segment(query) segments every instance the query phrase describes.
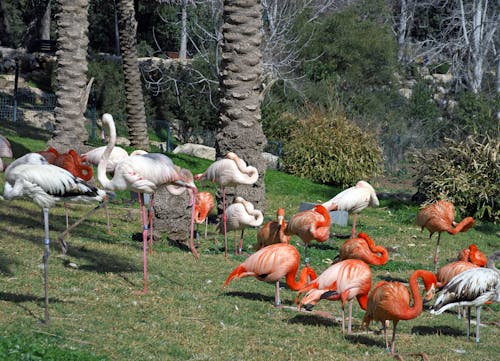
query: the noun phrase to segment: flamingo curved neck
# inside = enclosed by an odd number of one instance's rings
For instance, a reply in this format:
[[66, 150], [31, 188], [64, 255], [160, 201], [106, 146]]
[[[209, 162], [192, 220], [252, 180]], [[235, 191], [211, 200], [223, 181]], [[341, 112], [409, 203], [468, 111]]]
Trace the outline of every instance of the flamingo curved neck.
[[323, 221], [320, 221], [316, 222], [316, 227], [323, 227], [330, 226], [331, 222], [330, 219], [330, 215], [328, 211], [325, 207], [321, 205], [316, 205], [318, 206], [315, 206], [314, 210], [319, 213], [323, 216]]
[[299, 275], [299, 279], [297, 282], [295, 278], [297, 272], [291, 272], [286, 275], [286, 283], [289, 288], [295, 291], [297, 291], [304, 287], [307, 284], [308, 280], [308, 276], [312, 276], [311, 277], [316, 279], [314, 271], [309, 267], [304, 267], [301, 271]]
[[428, 271], [422, 270], [417, 270], [411, 274], [409, 279], [409, 283], [411, 295], [413, 299], [413, 306], [408, 305], [407, 309], [402, 309], [402, 320], [415, 318], [422, 312], [423, 308], [423, 302], [422, 297], [420, 293], [418, 282], [419, 278], [423, 280], [426, 289], [430, 288], [431, 284], [436, 282], [434, 274]]
[[111, 180], [107, 176], [106, 169], [109, 158], [112, 152], [116, 142], [116, 130], [114, 122], [110, 116], [108, 117], [106, 113], [102, 118], [103, 128], [107, 127], [109, 131], [109, 141], [107, 145], [100, 161], [97, 168], [97, 177], [99, 181], [104, 188], [108, 190], [114, 190], [114, 186]]

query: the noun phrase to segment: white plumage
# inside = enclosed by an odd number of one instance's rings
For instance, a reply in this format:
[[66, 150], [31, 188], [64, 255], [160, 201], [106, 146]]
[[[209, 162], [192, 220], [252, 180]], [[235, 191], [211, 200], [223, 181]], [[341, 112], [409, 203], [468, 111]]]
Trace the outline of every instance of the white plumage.
[[13, 156], [11, 145], [7, 138], [0, 134], [0, 171], [3, 171], [4, 168], [3, 163], [1, 157], [12, 158]]
[[470, 311], [471, 306], [476, 306], [476, 342], [479, 342], [480, 308], [488, 301], [495, 302], [500, 302], [500, 273], [494, 266], [493, 269], [489, 268], [475, 268], [467, 270], [455, 276], [445, 285], [431, 310], [431, 314], [440, 314], [446, 310], [455, 306], [467, 306], [468, 310], [467, 337], [469, 340], [470, 330], [470, 320], [471, 316]]
[[[113, 174], [116, 164], [129, 156], [126, 150], [120, 147], [115, 146], [112, 151], [109, 157], [106, 167], [106, 171]], [[82, 162], [83, 161], [93, 165], [97, 166], [101, 160], [105, 150], [107, 146], [100, 146], [102, 147], [95, 148], [81, 155]]]
[[354, 214], [352, 231], [351, 235], [354, 239], [356, 230], [356, 215], [369, 206], [376, 207], [380, 205], [375, 190], [368, 182], [361, 180], [354, 186], [344, 190], [328, 201], [322, 204], [328, 211], [346, 211], [350, 214]]

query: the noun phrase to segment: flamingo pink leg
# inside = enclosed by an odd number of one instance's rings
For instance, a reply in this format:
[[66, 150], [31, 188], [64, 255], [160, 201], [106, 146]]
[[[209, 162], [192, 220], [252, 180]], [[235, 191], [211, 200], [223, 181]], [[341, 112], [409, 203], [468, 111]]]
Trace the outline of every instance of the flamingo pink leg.
[[353, 223], [352, 227], [351, 238], [355, 238], [356, 232], [356, 221], [357, 215], [358, 214], [354, 213], [353, 218]]
[[226, 260], [228, 256], [227, 253], [227, 230], [226, 223], [227, 219], [226, 214], [226, 209], [225, 194], [225, 190], [226, 189], [222, 188], [223, 200], [223, 214], [222, 218], [223, 218], [224, 234], [224, 238], [225, 256]]
[[154, 194], [152, 194], [150, 198], [149, 209], [149, 251], [150, 257], [153, 253], [153, 214], [154, 198]]
[[238, 254], [242, 255], [243, 239], [244, 229], [242, 229], [240, 238], [240, 242], [238, 250]]
[[148, 293], [147, 286], [147, 282], [148, 278], [147, 271], [147, 250], [148, 232], [148, 228], [147, 220], [146, 209], [144, 205], [144, 195], [141, 193], [139, 193], [139, 197], [140, 209], [142, 218], [143, 230], [142, 237], [143, 235], [143, 263], [144, 283], [144, 287], [142, 293]]
[[197, 191], [193, 189], [193, 194], [191, 200], [190, 199], [191, 213], [190, 234], [190, 236], [189, 247], [192, 253], [196, 260], [200, 259], [196, 249], [194, 245], [194, 227], [195, 209], [194, 204], [195, 206], [195, 200]]

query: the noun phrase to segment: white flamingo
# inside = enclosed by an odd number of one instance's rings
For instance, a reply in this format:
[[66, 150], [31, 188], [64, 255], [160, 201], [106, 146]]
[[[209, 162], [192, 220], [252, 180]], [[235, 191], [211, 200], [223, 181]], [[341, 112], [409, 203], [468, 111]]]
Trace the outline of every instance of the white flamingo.
[[[116, 142], [116, 129], [112, 115], [106, 113], [102, 117], [103, 126], [109, 130], [109, 142], [98, 166], [97, 173], [99, 181], [104, 189], [111, 191], [120, 190], [130, 190], [139, 193], [139, 200], [142, 217], [143, 231], [143, 249], [144, 283], [143, 293], [147, 293], [147, 243], [148, 233], [151, 223], [151, 218], [148, 222], [144, 202], [144, 193], [153, 194], [160, 185], [166, 185], [169, 192], [175, 195], [181, 194], [187, 188], [191, 195], [192, 206], [194, 203], [194, 197], [197, 190], [196, 186], [194, 185], [192, 173], [188, 170], [175, 166], [170, 158], [162, 154], [154, 153], [149, 153], [141, 155], [133, 155], [124, 159], [115, 166], [113, 178], [109, 179], [106, 174], [107, 164], [108, 160]], [[191, 234], [189, 246], [195, 258], [198, 259], [198, 255], [193, 241], [194, 225], [192, 216], [191, 227]], [[152, 234], [151, 232], [150, 243], [152, 240]], [[194, 206], [192, 210], [194, 213]]]
[[4, 166], [1, 157], [12, 158], [13, 156], [11, 145], [7, 138], [0, 134], [0, 172], [4, 170]]
[[195, 180], [207, 180], [213, 183], [217, 183], [221, 189], [223, 199], [222, 203], [223, 209], [223, 214], [222, 216], [224, 228], [224, 235], [225, 255], [227, 259], [227, 218], [226, 213], [225, 190], [226, 187], [233, 187], [239, 185], [251, 185], [257, 182], [259, 176], [258, 171], [255, 167], [247, 165], [245, 161], [240, 158], [233, 152], [228, 152], [226, 157], [216, 161], [209, 166], [204, 173], [196, 174], [194, 177]]
[[50, 252], [49, 225], [48, 215], [49, 209], [59, 201], [83, 201], [88, 202], [95, 201], [102, 202], [107, 197], [105, 192], [74, 176], [64, 169], [48, 163], [46, 159], [41, 155], [37, 153], [29, 153], [24, 156], [19, 158], [9, 165], [5, 173], [5, 177], [4, 198], [8, 200], [18, 197], [26, 196], [30, 198], [43, 209], [45, 233], [44, 245], [45, 249], [43, 256], [45, 291], [45, 322], [49, 323], [48, 300], [48, 260]]
[[369, 206], [378, 207], [379, 203], [375, 190], [368, 182], [362, 180], [357, 182], [355, 186], [346, 189], [328, 201], [322, 204], [328, 211], [346, 211], [350, 214], [353, 214], [353, 220], [351, 238], [355, 238], [356, 234], [356, 224], [357, 214]]
[[500, 271], [494, 267], [494, 261], [500, 257], [500, 252], [496, 251], [488, 260], [488, 268], [479, 267], [470, 269], [458, 274], [449, 281], [443, 288], [431, 309], [431, 313], [438, 315], [446, 310], [455, 306], [467, 306], [467, 340], [471, 339], [470, 338], [471, 306], [476, 307], [476, 343], [480, 343], [480, 315], [481, 307], [487, 302], [500, 302]]
[[[235, 254], [242, 254], [243, 238], [244, 231], [247, 226], [257, 227], [261, 225], [263, 221], [263, 215], [261, 211], [254, 208], [254, 206], [251, 202], [247, 201], [243, 198], [238, 196], [231, 205], [227, 207], [226, 214], [227, 218], [226, 225], [226, 230], [229, 231], [234, 230], [234, 244]], [[241, 234], [240, 238], [239, 247], [237, 246], [236, 233], [237, 230], [241, 230]], [[223, 230], [219, 222], [218, 228], [219, 232]]]

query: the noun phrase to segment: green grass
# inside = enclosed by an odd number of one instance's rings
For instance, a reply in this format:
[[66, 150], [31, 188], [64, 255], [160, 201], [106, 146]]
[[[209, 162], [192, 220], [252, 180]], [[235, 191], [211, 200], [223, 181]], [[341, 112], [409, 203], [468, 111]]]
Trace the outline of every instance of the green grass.
[[[225, 261], [222, 246], [222, 236], [215, 233], [215, 224], [209, 224], [209, 238], [200, 242], [198, 262], [186, 251], [164, 241], [155, 243], [153, 256], [149, 258], [149, 293], [142, 296], [133, 292], [142, 289], [142, 243], [134, 240], [140, 229], [137, 205], [124, 202], [129, 193], [123, 192], [110, 205], [113, 235], [106, 235], [103, 211], [98, 211], [73, 231], [68, 239], [70, 248], [67, 257], [60, 256], [57, 235], [65, 230], [64, 210], [62, 206], [54, 207], [50, 214], [52, 247], [49, 262], [51, 324], [43, 325], [43, 281], [41, 265], [43, 230], [39, 208], [27, 200], [0, 201], [0, 359], [7, 360], [390, 360], [377, 325], [372, 324], [368, 334], [361, 325], [363, 311], [354, 303], [354, 336], [343, 336], [336, 318], [340, 316], [340, 302], [321, 301], [314, 310], [332, 313], [333, 318], [326, 318], [317, 313], [298, 312], [291, 309], [296, 293], [284, 288], [282, 294], [285, 309], [273, 307], [274, 286], [249, 278], [235, 280], [225, 289], [220, 288], [226, 277], [246, 256], [231, 256]], [[399, 323], [395, 350], [403, 354], [425, 351], [431, 360], [497, 360], [499, 350], [496, 340], [500, 329], [491, 323], [499, 320], [500, 306], [495, 304], [484, 306], [481, 316], [486, 325], [481, 330], [481, 344], [465, 341], [465, 322], [450, 311], [435, 317], [426, 310], [416, 319]], [[431, 269], [436, 237], [429, 239], [427, 231], [422, 232], [413, 224], [419, 206], [382, 198], [380, 207], [366, 209], [359, 217], [359, 228], [390, 250], [390, 260], [386, 265], [372, 268], [374, 283], [384, 279], [407, 280], [413, 270], [419, 268]], [[301, 201], [313, 202], [325, 201], [340, 190], [274, 171], [268, 171], [265, 178], [267, 197], [266, 221], [274, 218], [276, 207], [284, 207], [288, 217], [297, 211]], [[459, 250], [473, 242], [487, 254], [498, 248], [499, 226], [478, 222], [470, 231], [453, 236], [442, 234], [440, 264], [456, 256]], [[344, 239], [333, 235], [325, 244], [312, 243], [309, 252], [311, 264], [319, 273], [328, 268], [328, 259], [334, 259]], [[174, 162], [197, 173], [205, 169], [211, 162], [183, 155], [172, 155]], [[73, 223], [93, 206], [71, 204], [70, 218]], [[251, 253], [257, 231], [249, 228], [245, 233], [245, 251]], [[15, 137], [20, 149], [33, 149], [38, 143]], [[332, 226], [332, 235], [350, 234], [350, 224], [346, 227]], [[381, 180], [372, 182], [376, 189], [389, 186]], [[303, 254], [303, 247], [296, 237], [291, 241]], [[210, 184], [200, 184], [200, 190], [215, 190]], [[0, 174], [0, 191], [3, 191], [3, 174]], [[392, 185], [395, 191], [402, 187]]]

